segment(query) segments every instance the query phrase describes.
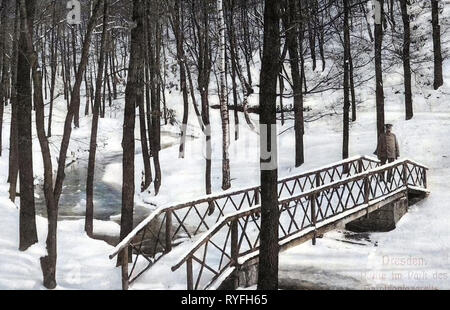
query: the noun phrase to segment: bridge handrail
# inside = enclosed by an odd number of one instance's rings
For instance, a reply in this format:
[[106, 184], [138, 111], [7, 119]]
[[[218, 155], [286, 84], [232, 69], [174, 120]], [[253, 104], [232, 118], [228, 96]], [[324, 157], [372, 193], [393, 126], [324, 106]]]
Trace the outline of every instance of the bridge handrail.
[[[372, 169], [362, 173], [313, 189], [291, 198], [281, 200], [277, 203], [280, 206], [287, 203], [298, 200], [305, 197], [309, 197], [320, 192], [322, 192], [356, 180], [363, 180], [369, 176], [384, 172], [398, 166], [402, 166], [409, 164], [428, 170], [429, 169], [425, 166], [409, 159], [402, 159], [380, 167]], [[176, 264], [171, 267], [172, 272], [178, 269], [192, 257], [194, 256], [195, 252], [203, 246], [219, 231], [226, 225], [240, 218], [253, 214], [261, 212], [261, 206], [260, 205], [248, 209], [239, 211], [224, 217], [213, 227], [202, 235], [202, 237], [197, 240]], [[410, 185], [405, 184], [406, 188]], [[426, 179], [424, 185], [426, 187]], [[325, 222], [325, 219], [321, 220]]]
[[132, 239], [154, 219], [164, 213], [169, 211], [173, 211], [185, 208], [189, 205], [199, 204], [212, 201], [210, 200], [225, 198], [231, 193], [238, 195], [249, 191], [253, 191], [259, 189], [259, 187], [251, 187], [249, 188], [243, 189], [235, 191], [226, 191], [219, 194], [204, 196], [206, 197], [184, 203], [179, 203], [175, 205], [163, 206], [154, 211], [145, 219], [133, 229], [131, 233], [118, 244], [114, 249], [114, 250], [109, 256], [110, 259], [114, 258]]
[[208, 241], [208, 239], [214, 235], [222, 228], [228, 223], [232, 222], [232, 221], [244, 216], [254, 214], [260, 212], [261, 208], [261, 204], [253, 207], [230, 214], [224, 217], [209, 230], [203, 234], [201, 238], [199, 239], [192, 245], [190, 250], [186, 252], [183, 258], [176, 264], [170, 270], [175, 271], [185, 263], [188, 258], [202, 246]]
[[328, 190], [340, 185], [356, 180], [362, 179], [362, 177], [365, 177], [389, 170], [394, 167], [400, 164], [406, 164], [408, 163], [426, 170], [430, 169], [424, 165], [418, 163], [409, 159], [400, 159], [388, 164], [366, 171], [362, 173], [329, 183], [319, 187], [306, 191], [299, 195], [280, 200], [279, 204], [292, 202], [301, 198], [311, 196], [309, 195], [315, 194], [322, 191]]
[[209, 230], [203, 234], [201, 238], [196, 241], [186, 253], [170, 270], [175, 271], [183, 265], [189, 258], [191, 256], [211, 238], [214, 235], [222, 228], [227, 224], [235, 220], [244, 216], [253, 214], [257, 213], [261, 211], [261, 205], [260, 205], [240, 211], [233, 214], [228, 215], [224, 217], [215, 225]]
[[[236, 195], [253, 191], [259, 190], [261, 186], [254, 186], [252, 187], [244, 188], [237, 190], [233, 189], [217, 194], [211, 194], [195, 200], [183, 203], [179, 203], [169, 206], [163, 206], [154, 211], [131, 231], [114, 249], [109, 256], [111, 260], [120, 253], [124, 248], [128, 246], [133, 239], [143, 230], [144, 230], [149, 223], [156, 218], [161, 215], [168, 212], [178, 210], [189, 207], [189, 206], [204, 203], [209, 203], [215, 200], [225, 198], [231, 194]], [[373, 157], [364, 155], [358, 155], [332, 164], [291, 176], [285, 177], [279, 180], [278, 184], [294, 180], [297, 178], [307, 177], [316, 174], [324, 172], [331, 169], [335, 169], [341, 166], [362, 160], [365, 160], [373, 163], [380, 164], [379, 160]]]

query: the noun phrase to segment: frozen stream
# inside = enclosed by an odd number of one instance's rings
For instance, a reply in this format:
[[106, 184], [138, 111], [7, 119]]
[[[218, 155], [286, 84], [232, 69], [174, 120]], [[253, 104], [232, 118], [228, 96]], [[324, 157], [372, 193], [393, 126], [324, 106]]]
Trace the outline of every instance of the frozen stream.
[[[111, 220], [116, 221], [120, 221], [121, 203], [122, 205], [122, 190], [120, 185], [106, 183], [103, 179], [106, 167], [111, 164], [122, 162], [122, 152], [105, 154], [98, 152], [95, 170], [94, 189], [94, 219], [98, 220], [107, 221]], [[58, 220], [75, 220], [84, 219], [85, 215], [86, 195], [86, 184], [88, 163], [87, 159], [81, 159], [67, 167], [63, 190], [59, 205]], [[36, 210], [37, 214], [41, 215], [46, 217], [46, 208], [42, 185], [36, 187]], [[162, 132], [162, 150], [179, 144], [179, 135], [168, 132]], [[135, 224], [139, 223], [142, 219], [149, 215], [152, 209], [141, 205], [135, 204], [134, 220]]]

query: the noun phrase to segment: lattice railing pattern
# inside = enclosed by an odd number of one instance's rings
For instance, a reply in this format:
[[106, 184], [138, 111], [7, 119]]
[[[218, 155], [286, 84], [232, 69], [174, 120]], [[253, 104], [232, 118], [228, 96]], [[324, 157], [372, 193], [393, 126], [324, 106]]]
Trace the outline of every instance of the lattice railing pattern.
[[[378, 199], [385, 198], [400, 190], [407, 190], [408, 186], [426, 188], [426, 168], [415, 163], [405, 160], [364, 172], [330, 184], [316, 188], [296, 196], [285, 199], [279, 201], [280, 218], [279, 223], [279, 240], [282, 241], [310, 229], [314, 230], [316, 225], [339, 215], [354, 208], [372, 203]], [[236, 266], [238, 258], [254, 253], [259, 250], [260, 232], [260, 221], [258, 216], [261, 211], [260, 207], [255, 207], [224, 219], [219, 227], [207, 233], [197, 242], [198, 246], [193, 248], [172, 270], [178, 269], [183, 263], [187, 262], [187, 283], [188, 289], [206, 288], [231, 266]]]
[[[128, 243], [134, 255], [133, 262], [129, 276], [129, 284], [134, 281], [160, 259], [164, 253], [170, 252], [173, 246], [204, 232], [221, 220], [226, 214], [247, 209], [260, 204], [260, 187], [253, 187], [242, 190], [208, 197], [160, 210], [158, 214], [144, 227], [137, 231], [132, 232], [133, 236]], [[278, 184], [279, 199], [295, 196], [304, 192], [331, 182], [369, 170], [379, 165], [379, 161], [368, 157], [360, 156], [316, 170], [280, 180]], [[121, 245], [116, 253], [123, 249], [125, 245]], [[259, 214], [252, 215], [257, 218]]]
[[192, 278], [189, 280], [188, 289], [196, 289], [208, 287], [211, 282], [211, 279], [215, 280], [226, 270], [231, 266], [237, 262], [237, 254], [244, 255], [253, 252], [255, 248], [259, 248], [259, 237], [260, 228], [259, 217], [256, 216], [257, 212], [246, 211], [245, 213], [226, 222], [219, 230], [211, 235], [187, 260], [187, 269]]

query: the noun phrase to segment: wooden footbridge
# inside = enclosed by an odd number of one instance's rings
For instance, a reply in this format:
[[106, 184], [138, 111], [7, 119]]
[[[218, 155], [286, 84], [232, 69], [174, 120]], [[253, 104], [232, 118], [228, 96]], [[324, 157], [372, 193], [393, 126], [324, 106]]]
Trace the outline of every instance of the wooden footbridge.
[[[208, 196], [201, 199], [168, 207], [161, 207], [155, 211], [116, 246], [110, 257], [112, 259], [121, 252], [123, 259], [121, 263], [123, 288], [126, 289], [176, 246], [188, 244], [187, 250], [172, 268], [173, 272], [185, 265], [186, 275], [186, 289], [217, 289], [226, 280], [235, 279], [234, 285], [237, 285], [237, 273], [248, 262], [257, 260], [259, 253], [260, 229], [260, 186]], [[407, 159], [381, 166], [378, 160], [364, 156], [358, 156], [318, 169], [280, 180], [278, 184], [279, 192], [279, 233], [280, 249], [283, 250], [309, 240], [315, 244], [317, 235], [334, 229], [371, 213], [402, 198], [408, 198], [408, 194], [427, 194], [427, 167]]]

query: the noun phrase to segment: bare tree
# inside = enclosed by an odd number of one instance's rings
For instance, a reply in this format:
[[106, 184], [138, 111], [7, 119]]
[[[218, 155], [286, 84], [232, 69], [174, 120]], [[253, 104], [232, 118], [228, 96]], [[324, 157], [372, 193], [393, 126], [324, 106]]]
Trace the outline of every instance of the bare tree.
[[439, 17], [439, 0], [431, 0], [432, 10], [432, 15], [433, 37], [434, 63], [434, 90], [438, 89], [439, 87], [443, 85], [442, 60], [441, 45]]
[[[140, 91], [138, 86], [139, 82], [138, 78], [139, 72], [139, 68], [143, 62], [144, 57], [143, 53], [144, 39], [144, 0], [137, 0], [133, 2], [133, 21], [135, 25], [131, 30], [131, 44], [128, 73], [128, 77], [125, 95], [125, 108], [122, 145], [123, 151], [123, 167], [122, 190], [122, 200], [121, 223], [120, 237], [122, 241], [131, 231], [133, 227], [133, 212], [134, 206], [135, 182], [134, 178], [135, 174], [135, 137], [134, 133], [135, 127], [135, 111], [137, 100], [137, 92]], [[122, 261], [122, 255], [118, 256], [118, 266]]]
[[222, 122], [222, 189], [225, 190], [231, 188], [229, 149], [230, 143], [229, 120], [229, 114], [226, 94], [227, 90], [226, 83], [226, 33], [224, 5], [222, 0], [218, 0], [217, 3], [218, 16], [219, 38], [220, 41], [219, 46], [219, 63], [220, 87], [219, 91], [220, 111]]
[[383, 84], [382, 53], [382, 49], [383, 33], [382, 22], [384, 14], [384, 0], [375, 0], [375, 59], [376, 81], [376, 97], [377, 119], [377, 137], [381, 135], [384, 131], [385, 116], [384, 113], [384, 93]]
[[[25, 250], [38, 241], [36, 228], [35, 213], [34, 183], [32, 147], [32, 94], [30, 74], [31, 68], [27, 52], [27, 42], [26, 33], [33, 33], [33, 25], [35, 10], [35, 0], [28, 0], [24, 8], [25, 2], [21, 0], [20, 21], [20, 30], [19, 53], [17, 73], [17, 82], [16, 86], [17, 92], [17, 117], [18, 139], [18, 157], [20, 188], [20, 239], [19, 250]], [[27, 16], [23, 13], [26, 12]]]
[[57, 16], [56, 11], [56, 0], [54, 0], [53, 3], [52, 23], [53, 25], [51, 32], [51, 46], [50, 44], [51, 56], [50, 62], [51, 70], [50, 101], [49, 112], [48, 123], [47, 136], [50, 137], [52, 136], [52, 127], [53, 109], [55, 93], [56, 78], [57, 68], [57, 41], [56, 32], [57, 24], [56, 26], [57, 19], [56, 21]]
[[[258, 290], [278, 290], [278, 254], [279, 250], [278, 237], [278, 223], [279, 219], [278, 196], [277, 181], [278, 183], [277, 152], [276, 138], [273, 142], [271, 132], [276, 132], [276, 115], [277, 79], [279, 71], [280, 59], [280, 15], [279, 1], [275, 0], [265, 0], [264, 25], [264, 43], [260, 82], [260, 87], [261, 91], [260, 98], [261, 154], [270, 154], [270, 158], [261, 159], [261, 223], [260, 248], [258, 278]], [[275, 164], [275, 167], [268, 167], [267, 160]], [[262, 126], [266, 126], [265, 130]]]
[[350, 96], [349, 86], [350, 56], [351, 50], [350, 43], [349, 15], [349, 0], [343, 0], [344, 14], [343, 18], [344, 20], [344, 65], [343, 63], [344, 71], [344, 79], [343, 83], [344, 93], [343, 133], [343, 139], [342, 158], [346, 160], [349, 156], [349, 128]]
[[411, 83], [411, 76], [410, 53], [411, 36], [410, 33], [410, 18], [408, 8], [409, 0], [400, 0], [400, 6], [402, 15], [403, 25], [403, 51], [402, 55], [404, 72], [404, 82], [405, 98], [405, 102], [406, 120], [412, 119], [413, 115], [413, 105]]
[[304, 163], [304, 145], [303, 141], [304, 131], [303, 106], [303, 96], [302, 81], [299, 66], [299, 56], [297, 35], [298, 31], [297, 23], [298, 9], [295, 0], [287, 0], [288, 6], [286, 15], [284, 19], [285, 29], [287, 29], [286, 43], [288, 47], [292, 80], [292, 87], [294, 95], [295, 132], [295, 164], [297, 168]]
[[8, 74], [7, 73], [8, 69], [7, 66], [8, 62], [7, 55], [7, 46], [6, 42], [8, 42], [6, 38], [8, 26], [7, 15], [7, 11], [9, 8], [9, 0], [5, 0], [1, 2], [0, 11], [0, 158], [2, 155], [2, 150], [3, 146], [2, 141], [4, 109], [6, 102], [6, 83]]
[[181, 139], [179, 153], [179, 158], [184, 158], [185, 154], [185, 149], [189, 111], [189, 98], [185, 65], [186, 60], [185, 56], [184, 47], [184, 34], [181, 16], [182, 14], [182, 0], [175, 0], [172, 10], [171, 18], [172, 28], [175, 35], [176, 40], [177, 56], [177, 60], [179, 67], [180, 83], [180, 87], [182, 92], [183, 100], [183, 116], [181, 132]]
[[161, 148], [161, 73], [161, 58], [160, 60], [162, 43], [161, 26], [161, 4], [157, 1], [147, 0], [147, 23], [149, 58], [148, 62], [150, 73], [151, 112], [149, 109], [148, 111], [151, 116], [151, 129], [149, 134], [150, 142], [150, 148], [153, 158], [153, 162], [155, 171], [154, 184], [155, 195], [157, 195], [161, 186], [162, 176], [159, 155]]
[[105, 59], [105, 49], [106, 37], [108, 22], [108, 0], [104, 0], [103, 21], [103, 26], [101, 39], [100, 56], [98, 63], [98, 68], [96, 84], [96, 90], [95, 94], [93, 116], [92, 120], [91, 135], [89, 153], [86, 189], [86, 207], [85, 226], [85, 230], [89, 236], [93, 237], [93, 221], [94, 205], [93, 201], [94, 193], [94, 183], [95, 165], [97, 145], [97, 138], [101, 96], [101, 88], [103, 77], [103, 70]]
[[9, 171], [8, 176], [8, 181], [10, 184], [9, 193], [9, 197], [12, 202], [15, 202], [18, 173], [19, 166], [18, 161], [18, 139], [17, 116], [17, 88], [18, 58], [18, 45], [20, 33], [20, 17], [19, 2], [16, 2], [16, 17], [14, 23], [13, 47], [11, 65], [11, 114], [10, 137]]

